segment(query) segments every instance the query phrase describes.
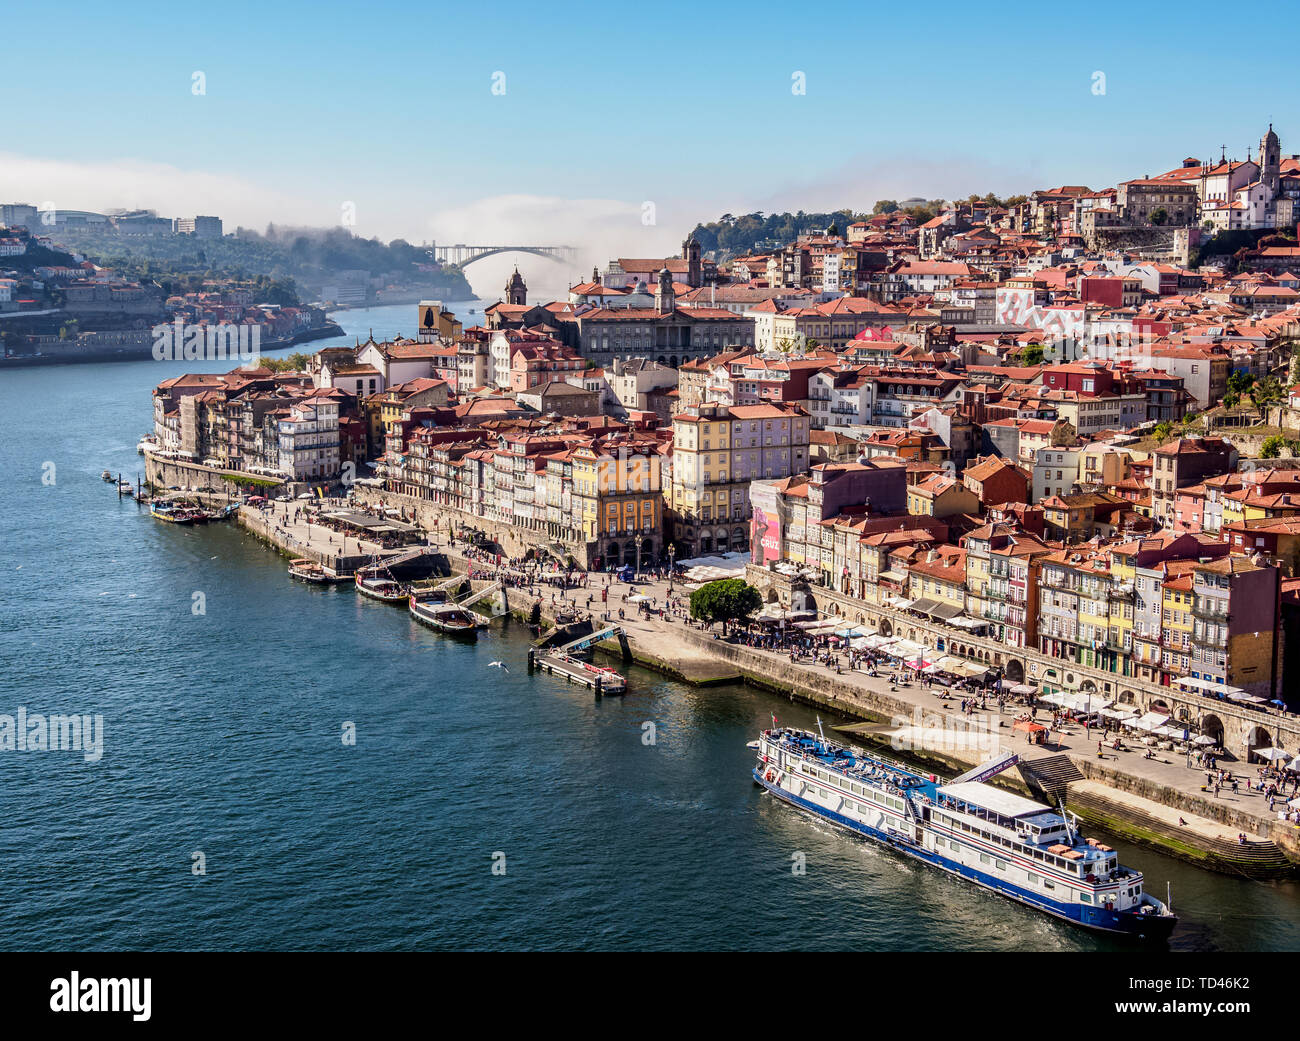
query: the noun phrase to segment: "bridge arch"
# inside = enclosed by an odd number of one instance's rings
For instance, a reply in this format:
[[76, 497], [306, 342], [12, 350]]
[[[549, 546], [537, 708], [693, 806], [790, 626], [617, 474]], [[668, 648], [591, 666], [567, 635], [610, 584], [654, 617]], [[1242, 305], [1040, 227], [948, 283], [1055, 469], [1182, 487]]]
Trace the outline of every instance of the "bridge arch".
[[480, 260], [492, 256], [509, 253], [521, 253], [540, 257], [559, 263], [571, 262], [577, 252], [573, 247], [563, 246], [470, 246], [457, 244], [453, 246], [434, 246], [434, 256], [439, 262], [458, 266], [463, 269]]

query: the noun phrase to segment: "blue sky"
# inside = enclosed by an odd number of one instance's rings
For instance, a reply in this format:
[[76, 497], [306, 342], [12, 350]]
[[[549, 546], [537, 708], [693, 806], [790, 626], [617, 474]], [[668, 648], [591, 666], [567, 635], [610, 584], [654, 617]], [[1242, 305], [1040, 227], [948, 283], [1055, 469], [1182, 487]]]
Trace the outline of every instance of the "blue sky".
[[[642, 201], [655, 201], [659, 234], [677, 236], [696, 221], [728, 211], [870, 207], [875, 198], [1022, 191], [1057, 183], [1105, 184], [1175, 166], [1185, 155], [1251, 149], [1271, 119], [1287, 152], [1300, 151], [1296, 96], [1281, 52], [1223, 42], [1223, 8], [1194, 2], [1163, 11], [1129, 4], [1087, 6], [833, 3], [807, 6], [758, 2], [730, 7], [675, 3], [547, 5], [506, 1], [488, 4], [366, 3], [68, 4], [56, 10], [28, 4], [6, 12], [7, 71], [0, 89], [11, 128], [0, 140], [0, 195], [31, 200], [53, 191], [59, 206], [151, 205], [168, 212], [217, 212], [233, 223], [337, 223], [342, 201], [356, 203], [358, 233], [458, 240], [500, 212], [541, 236], [574, 221], [646, 237], [638, 218]], [[807, 94], [790, 91], [795, 71], [806, 74]], [[195, 70], [206, 76], [206, 95], [191, 93]], [[1106, 94], [1092, 93], [1095, 71], [1106, 74]], [[505, 73], [505, 95], [490, 90], [497, 71]]]

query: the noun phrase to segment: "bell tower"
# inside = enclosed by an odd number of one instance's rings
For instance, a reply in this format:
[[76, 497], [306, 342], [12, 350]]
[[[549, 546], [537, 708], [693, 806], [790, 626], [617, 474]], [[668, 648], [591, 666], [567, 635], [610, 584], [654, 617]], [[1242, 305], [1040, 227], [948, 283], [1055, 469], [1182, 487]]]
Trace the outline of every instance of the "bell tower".
[[700, 288], [703, 283], [700, 245], [697, 239], [692, 235], [682, 245], [682, 259], [687, 262], [687, 284], [694, 288]]
[[659, 272], [655, 295], [656, 309], [660, 315], [672, 314], [676, 308], [672, 276], [668, 268], [664, 267]]
[[1274, 192], [1278, 191], [1280, 180], [1280, 141], [1270, 122], [1268, 131], [1261, 139], [1259, 151], [1260, 180]]
[[513, 274], [507, 282], [505, 288], [505, 302], [511, 305], [526, 306], [527, 286], [516, 266]]

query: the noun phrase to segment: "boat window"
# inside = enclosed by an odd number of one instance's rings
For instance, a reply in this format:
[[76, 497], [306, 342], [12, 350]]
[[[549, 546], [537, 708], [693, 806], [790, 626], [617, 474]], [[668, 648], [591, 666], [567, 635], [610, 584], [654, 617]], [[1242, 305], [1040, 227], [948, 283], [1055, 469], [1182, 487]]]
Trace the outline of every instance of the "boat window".
[[1006, 861], [998, 859], [995, 862], [996, 869], [1005, 871], [1008, 865]]
[[991, 858], [987, 854], [981, 853], [980, 856], [980, 864], [990, 864]]
[[1089, 894], [1080, 892], [1080, 902], [1088, 904], [1092, 903], [1092, 898]]
[[1036, 885], [1039, 883], [1040, 879], [1038, 875], [1031, 872], [1032, 873], [1028, 873], [1028, 883], [1031, 885]]
[[1054, 883], [1049, 880], [1044, 879], [1043, 884], [1045, 888], [1051, 890], [1055, 888]]

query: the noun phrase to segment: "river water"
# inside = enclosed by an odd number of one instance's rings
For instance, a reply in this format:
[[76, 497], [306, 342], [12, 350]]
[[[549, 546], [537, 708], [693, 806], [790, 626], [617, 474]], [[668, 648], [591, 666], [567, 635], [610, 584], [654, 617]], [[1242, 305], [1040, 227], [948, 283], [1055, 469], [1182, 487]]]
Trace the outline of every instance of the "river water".
[[[157, 523], [98, 479], [105, 467], [134, 479], [142, 463], [134, 444], [151, 427], [150, 388], [187, 365], [145, 361], [0, 371], [0, 467], [6, 550], [0, 564], [0, 712], [102, 714], [103, 755], [30, 749], [1, 752], [0, 905], [5, 949], [155, 949], [666, 948], [1038, 950], [1100, 949], [1112, 945], [840, 833], [759, 793], [750, 781], [750, 741], [775, 711], [783, 723], [813, 724], [814, 712], [740, 685], [698, 690], [634, 668], [627, 697], [599, 701], [552, 678], [525, 674], [526, 633], [516, 624], [466, 646], [414, 625], [404, 611], [359, 598], [349, 587], [314, 589], [288, 580], [282, 559], [230, 524], [187, 530]], [[1146, 871], [1150, 888], [1162, 896], [1168, 879], [1182, 922], [1172, 949], [1287, 950], [1300, 946], [1300, 891], [1295, 884], [1257, 883], [1210, 874], [1119, 842], [1123, 860]], [[416, 307], [405, 305], [336, 315], [351, 337], [414, 331]], [[472, 325], [483, 303], [450, 305]], [[799, 852], [807, 873], [791, 872]]]

